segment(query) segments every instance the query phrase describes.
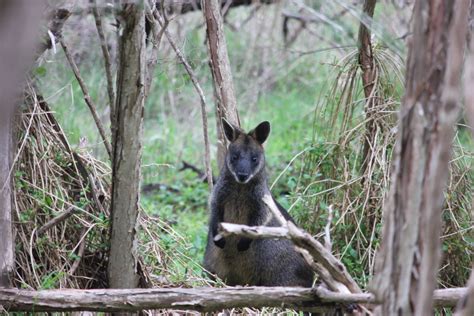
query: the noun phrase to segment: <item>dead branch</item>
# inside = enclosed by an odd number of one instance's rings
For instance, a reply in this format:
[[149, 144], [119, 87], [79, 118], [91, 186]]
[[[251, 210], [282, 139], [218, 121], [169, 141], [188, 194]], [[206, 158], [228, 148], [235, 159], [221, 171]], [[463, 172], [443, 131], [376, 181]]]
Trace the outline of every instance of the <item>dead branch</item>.
[[150, 42], [152, 46], [151, 52], [148, 58], [147, 63], [148, 68], [145, 87], [145, 95], [148, 96], [151, 85], [152, 77], [153, 79], [154, 72], [158, 59], [158, 53], [159, 49], [165, 30], [169, 25], [169, 21], [167, 18], [162, 26], [155, 18], [153, 12], [153, 2], [154, 1], [150, 0], [149, 4], [146, 9], [146, 25], [150, 24], [152, 36]]
[[37, 235], [39, 236], [43, 234], [46, 231], [67, 219], [77, 211], [76, 207], [71, 205], [68, 209], [52, 219], [42, 226], [37, 230]]
[[69, 51], [69, 50], [63, 39], [61, 37], [60, 42], [62, 47], [65, 55], [71, 67], [84, 95], [84, 99], [89, 108], [102, 139], [110, 160], [112, 156], [112, 151], [110, 143], [108, 139], [101, 121], [97, 112], [96, 107], [92, 100], [90, 96], [86, 85], [82, 78], [78, 67]]
[[164, 27], [167, 22], [160, 16], [156, 10], [154, 10], [153, 15], [162, 27], [170, 45], [175, 52], [178, 58], [184, 67], [190, 78], [199, 96], [200, 100], [202, 121], [203, 125], [203, 134], [205, 149], [205, 160], [207, 179], [210, 192], [213, 186], [212, 173], [210, 158], [210, 147], [208, 133], [208, 127], [207, 114], [206, 109], [207, 105], [204, 93], [191, 66], [189, 64], [184, 56], [174, 41], [169, 31]]
[[97, 31], [101, 47], [102, 52], [104, 59], [104, 64], [107, 82], [107, 88], [109, 100], [110, 112], [110, 117], [113, 127], [115, 120], [114, 116], [115, 112], [115, 96], [113, 78], [112, 69], [112, 65], [109, 51], [107, 46], [107, 42], [103, 28], [102, 19], [99, 11], [97, 5], [97, 1], [93, 0], [93, 5], [92, 10], [94, 17]]
[[180, 190], [177, 189], [167, 185], [160, 183], [150, 183], [142, 186], [141, 191], [142, 193], [146, 194], [150, 193], [154, 191], [164, 190], [168, 191], [172, 193], [180, 193]]
[[361, 291], [357, 284], [350, 275], [344, 265], [336, 258], [320, 243], [308, 233], [298, 228], [294, 223], [285, 220], [271, 196], [265, 196], [263, 201], [282, 224], [283, 227], [288, 229], [288, 233], [286, 238], [290, 239], [296, 246], [307, 250], [312, 256], [314, 261], [320, 263], [334, 279], [343, 284], [353, 293], [360, 293]]
[[[194, 165], [183, 160], [182, 163], [183, 164], [181, 168], [177, 171], [183, 171], [188, 169], [196, 173], [199, 179], [205, 182], [207, 181], [207, 175], [205, 172]], [[214, 176], [212, 176], [212, 180], [214, 184], [216, 180]]]
[[218, 167], [222, 168], [228, 143], [224, 135], [221, 119], [225, 118], [235, 126], [240, 127], [240, 121], [237, 110], [237, 103], [229, 59], [224, 31], [223, 18], [220, 9], [220, 4], [218, 0], [202, 0], [203, 12], [206, 24], [206, 30], [211, 72], [213, 80], [213, 85], [216, 104], [216, 117], [218, 134], [217, 155]]
[[357, 284], [351, 277], [342, 263], [337, 259], [320, 243], [309, 234], [303, 231], [290, 222], [288, 222], [286, 227], [268, 227], [262, 226], [256, 227], [252, 227], [244, 225], [225, 223], [220, 223], [220, 234], [224, 237], [230, 235], [238, 235], [253, 239], [258, 238], [285, 238], [291, 240], [295, 245], [308, 251], [312, 256], [314, 261], [320, 263], [323, 267], [327, 269], [332, 277], [346, 286], [353, 293], [362, 293]]
[[[226, 308], [237, 307], [270, 307], [293, 308], [315, 311], [327, 311], [348, 303], [371, 304], [376, 304], [374, 297], [371, 293], [348, 294], [331, 292], [322, 288], [270, 287], [240, 287], [218, 288], [206, 287], [208, 288], [192, 288], [116, 289], [77, 290], [70, 289], [33, 291], [15, 289], [0, 289], [0, 305], [8, 311], [32, 311], [36, 312], [49, 311], [63, 312], [84, 310], [109, 312], [124, 311], [138, 311], [148, 309], [167, 309], [196, 310], [202, 312], [218, 311]], [[433, 295], [436, 306], [452, 307], [466, 292], [466, 288], [455, 288], [453, 289], [435, 290]]]

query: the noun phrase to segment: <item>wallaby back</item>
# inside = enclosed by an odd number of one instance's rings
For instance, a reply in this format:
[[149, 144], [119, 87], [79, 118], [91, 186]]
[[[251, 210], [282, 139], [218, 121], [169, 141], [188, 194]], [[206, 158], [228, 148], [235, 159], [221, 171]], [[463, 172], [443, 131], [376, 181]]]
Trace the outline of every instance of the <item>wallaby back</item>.
[[[294, 248], [293, 244], [287, 240], [260, 239], [254, 240], [237, 237], [228, 237], [224, 239], [214, 240], [220, 222], [227, 222], [252, 226], [280, 226], [278, 221], [262, 200], [263, 196], [271, 194], [267, 182], [265, 171], [265, 159], [263, 145], [270, 132], [270, 124], [266, 122], [261, 123], [253, 130], [247, 133], [223, 120], [224, 132], [230, 143], [222, 170], [210, 198], [210, 217], [208, 239], [204, 261], [204, 266], [206, 270], [222, 279], [229, 285], [282, 286], [296, 286], [311, 287], [313, 280], [313, 272], [301, 255]], [[277, 203], [280, 211], [286, 219], [292, 220], [290, 215]]]

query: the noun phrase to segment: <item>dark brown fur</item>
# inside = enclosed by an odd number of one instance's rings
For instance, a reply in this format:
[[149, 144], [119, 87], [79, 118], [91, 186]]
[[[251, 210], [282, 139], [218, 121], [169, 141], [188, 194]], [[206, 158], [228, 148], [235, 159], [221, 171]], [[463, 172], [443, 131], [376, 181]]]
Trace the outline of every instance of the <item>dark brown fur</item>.
[[[260, 225], [275, 226], [280, 226], [277, 220], [263, 202], [262, 197], [270, 193], [265, 172], [265, 162], [263, 144], [271, 130], [268, 122], [263, 122], [248, 134], [224, 121], [225, 133], [230, 142], [225, 162], [210, 199], [210, 208], [211, 214], [206, 251], [204, 261], [204, 267], [211, 273], [216, 275], [230, 285], [279, 286], [295, 286], [312, 287], [313, 273], [309, 266], [295, 249], [291, 242], [287, 240], [260, 239], [254, 240], [236, 237], [229, 237], [215, 241], [213, 237], [217, 236], [218, 223], [226, 222], [256, 226]], [[291, 216], [277, 203], [283, 216], [287, 219], [292, 221]]]

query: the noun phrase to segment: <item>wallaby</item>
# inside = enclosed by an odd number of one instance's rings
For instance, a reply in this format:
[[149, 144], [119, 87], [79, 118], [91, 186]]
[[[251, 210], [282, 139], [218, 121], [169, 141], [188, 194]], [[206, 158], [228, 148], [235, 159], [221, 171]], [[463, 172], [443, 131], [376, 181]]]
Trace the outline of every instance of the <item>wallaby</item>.
[[[271, 195], [267, 182], [263, 144], [266, 140], [270, 132], [270, 123], [266, 121], [261, 123], [248, 133], [222, 119], [224, 134], [230, 143], [225, 158], [225, 162], [210, 198], [210, 218], [208, 238], [204, 261], [204, 266], [206, 270], [222, 279], [227, 285], [278, 286], [294, 286], [311, 287], [313, 280], [313, 272], [302, 256], [295, 249], [291, 241], [284, 239], [258, 239], [254, 240], [240, 237], [229, 237], [215, 240], [218, 230], [219, 223], [225, 222], [255, 226], [263, 225], [270, 226], [281, 226], [279, 222], [261, 199], [266, 194]], [[291, 217], [284, 208], [275, 201], [282, 215], [288, 220], [293, 221]]]

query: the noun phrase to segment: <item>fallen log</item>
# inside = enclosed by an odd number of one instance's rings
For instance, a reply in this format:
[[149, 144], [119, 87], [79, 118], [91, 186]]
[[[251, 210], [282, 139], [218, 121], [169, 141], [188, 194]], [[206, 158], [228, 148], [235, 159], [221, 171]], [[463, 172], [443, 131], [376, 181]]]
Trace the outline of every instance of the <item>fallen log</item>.
[[[71, 289], [34, 291], [19, 289], [10, 289], [0, 288], [0, 306], [9, 312], [41, 312], [54, 311], [58, 312], [77, 311], [99, 311], [106, 312], [152, 310], [162, 309], [193, 310], [204, 312], [217, 311], [228, 308], [251, 307], [259, 308], [264, 307], [276, 307], [301, 309], [319, 312], [343, 306], [349, 303], [370, 304], [377, 304], [374, 297], [371, 293], [360, 293], [356, 294], [331, 292], [322, 288], [270, 287], [239, 287], [217, 288], [207, 287], [205, 288], [167, 288], [145, 289], [107, 289], [79, 290]], [[434, 290], [434, 301], [436, 307], [454, 307], [459, 299], [467, 292], [466, 288]]]

